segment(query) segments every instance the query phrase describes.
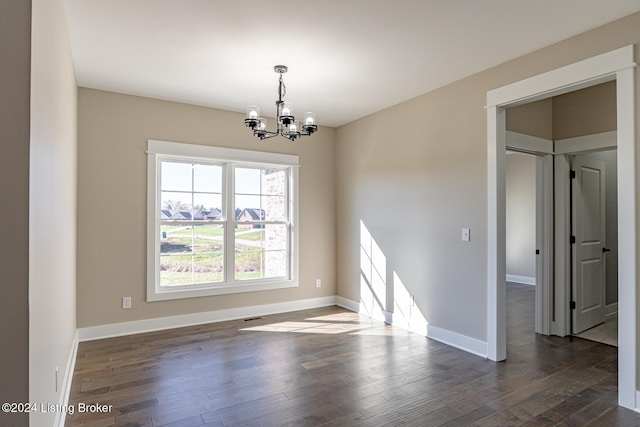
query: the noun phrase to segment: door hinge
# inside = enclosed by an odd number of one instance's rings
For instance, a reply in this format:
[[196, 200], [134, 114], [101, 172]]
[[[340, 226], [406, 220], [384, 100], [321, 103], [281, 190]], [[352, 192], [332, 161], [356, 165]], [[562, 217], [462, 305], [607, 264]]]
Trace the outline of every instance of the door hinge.
[[574, 301], [570, 301], [570, 309], [576, 309], [576, 302]]
[[571, 237], [570, 235], [570, 242], [571, 244], [575, 244], [576, 242], [576, 237], [572, 235]]
[[575, 179], [576, 177], [576, 172], [575, 170], [571, 170], [570, 173], [570, 179]]
[[535, 252], [536, 255], [539, 255], [540, 254], [540, 250], [538, 249], [536, 249]]

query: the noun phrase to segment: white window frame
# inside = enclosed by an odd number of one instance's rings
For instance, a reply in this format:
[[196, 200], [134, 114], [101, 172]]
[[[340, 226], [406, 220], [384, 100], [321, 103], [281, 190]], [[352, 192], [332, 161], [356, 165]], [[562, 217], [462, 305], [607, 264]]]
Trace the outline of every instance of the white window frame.
[[[298, 239], [298, 175], [299, 159], [297, 155], [292, 155], [206, 146], [154, 140], [148, 140], [147, 149], [147, 302], [217, 295], [298, 287]], [[160, 163], [169, 160], [223, 164], [223, 206], [228, 214], [233, 207], [234, 188], [232, 175], [235, 168], [244, 166], [268, 168], [285, 169], [289, 171], [289, 181], [287, 190], [290, 216], [289, 220], [290, 236], [287, 246], [289, 255], [288, 278], [249, 279], [235, 280], [232, 274], [226, 274], [222, 282], [174, 287], [160, 287], [160, 280], [160, 195]], [[235, 229], [236, 221], [235, 214], [226, 219], [224, 245], [225, 274], [233, 264], [235, 251], [234, 246], [235, 236], [231, 228]]]

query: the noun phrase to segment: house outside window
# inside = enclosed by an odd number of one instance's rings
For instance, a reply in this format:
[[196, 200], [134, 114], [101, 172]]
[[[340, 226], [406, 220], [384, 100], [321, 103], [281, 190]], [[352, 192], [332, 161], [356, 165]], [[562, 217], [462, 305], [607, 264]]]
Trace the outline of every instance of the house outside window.
[[148, 147], [147, 301], [153, 301], [283, 288], [297, 286], [298, 257], [297, 252], [297, 174], [298, 160], [296, 156], [149, 140]]

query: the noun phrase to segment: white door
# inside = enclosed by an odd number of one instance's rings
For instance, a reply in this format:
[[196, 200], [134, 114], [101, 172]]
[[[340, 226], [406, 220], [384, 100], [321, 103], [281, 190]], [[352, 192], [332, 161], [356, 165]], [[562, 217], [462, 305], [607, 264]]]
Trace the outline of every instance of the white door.
[[576, 172], [571, 184], [572, 192], [572, 235], [576, 242], [572, 246], [572, 333], [576, 334], [599, 324], [605, 321], [606, 292], [605, 287], [605, 169], [604, 162], [580, 156], [575, 156], [572, 161], [572, 171]]

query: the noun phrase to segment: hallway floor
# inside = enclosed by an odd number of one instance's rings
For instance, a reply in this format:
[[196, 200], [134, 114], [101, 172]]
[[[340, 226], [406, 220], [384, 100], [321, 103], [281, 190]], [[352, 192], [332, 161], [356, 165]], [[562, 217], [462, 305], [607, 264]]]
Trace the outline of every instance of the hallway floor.
[[576, 335], [577, 337], [610, 345], [617, 347], [618, 345], [618, 319], [617, 314], [606, 317], [605, 323], [603, 323]]

